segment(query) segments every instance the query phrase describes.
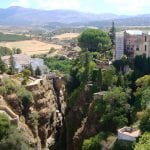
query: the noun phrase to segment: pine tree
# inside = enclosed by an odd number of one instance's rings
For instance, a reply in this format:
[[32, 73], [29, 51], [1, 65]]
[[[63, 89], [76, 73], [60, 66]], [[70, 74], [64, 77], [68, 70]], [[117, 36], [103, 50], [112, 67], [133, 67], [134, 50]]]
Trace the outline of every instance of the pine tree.
[[116, 31], [114, 22], [112, 22], [112, 26], [109, 32], [109, 33], [113, 47], [115, 44], [115, 33]]
[[38, 76], [42, 75], [41, 74], [41, 71], [39, 67], [40, 66], [38, 66], [35, 71], [35, 75]]
[[0, 71], [1, 73], [5, 72], [7, 68], [6, 67], [5, 63], [2, 61], [2, 60], [0, 56]]
[[10, 73], [13, 74], [15, 73], [15, 63], [13, 55], [11, 53], [10, 58]]

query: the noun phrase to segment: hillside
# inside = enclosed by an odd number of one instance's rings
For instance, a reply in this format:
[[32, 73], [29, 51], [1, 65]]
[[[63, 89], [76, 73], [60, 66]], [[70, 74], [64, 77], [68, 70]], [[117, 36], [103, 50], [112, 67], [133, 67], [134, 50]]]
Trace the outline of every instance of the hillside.
[[107, 27], [111, 25], [112, 20], [114, 20], [118, 26], [149, 26], [150, 24], [150, 14], [146, 14], [135, 16], [123, 16], [115, 14], [108, 13], [104, 14], [99, 14], [85, 13], [72, 10], [42, 10], [36, 9], [26, 8], [15, 6], [4, 9], [0, 9], [0, 25], [18, 26], [39, 25], [43, 25], [47, 24], [54, 27], [59, 26], [63, 27], [70, 26], [90, 26]]
[[39, 10], [27, 8], [19, 7], [10, 7], [6, 9], [0, 9], [0, 24], [5, 24], [10, 25], [10, 19], [11, 21], [11, 25], [24, 25], [33, 24], [31, 25], [38, 24], [42, 24], [50, 22], [58, 22], [65, 23], [82, 22], [87, 22], [97, 20], [114, 19], [119, 17], [119, 16], [112, 14], [103, 14], [99, 15], [93, 14], [84, 13], [71, 10], [48, 10], [50, 11], [43, 10]]

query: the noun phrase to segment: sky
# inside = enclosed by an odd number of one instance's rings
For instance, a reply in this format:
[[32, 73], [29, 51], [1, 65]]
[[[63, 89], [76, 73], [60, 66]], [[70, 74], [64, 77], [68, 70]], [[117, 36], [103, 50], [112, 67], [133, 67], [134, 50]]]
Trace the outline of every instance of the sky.
[[6, 8], [12, 6], [21, 6], [29, 8], [44, 9], [44, 10], [63, 9], [69, 9], [81, 11], [89, 13], [95, 13], [99, 14], [106, 13], [112, 13], [120, 15], [131, 15], [146, 14], [150, 13], [150, 0], [1, 0], [0, 3], [0, 8]]

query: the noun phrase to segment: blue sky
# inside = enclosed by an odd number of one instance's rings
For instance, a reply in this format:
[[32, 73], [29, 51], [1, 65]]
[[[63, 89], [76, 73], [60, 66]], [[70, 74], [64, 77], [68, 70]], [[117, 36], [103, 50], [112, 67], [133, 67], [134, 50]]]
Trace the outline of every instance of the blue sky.
[[141, 14], [150, 13], [150, 0], [4, 0], [0, 2], [0, 7], [2, 8], [6, 8], [10, 6], [20, 6], [32, 8], [43, 9], [49, 10], [56, 9], [70, 9], [82, 11], [86, 12], [99, 13], [111, 13], [123, 15], [132, 15]]

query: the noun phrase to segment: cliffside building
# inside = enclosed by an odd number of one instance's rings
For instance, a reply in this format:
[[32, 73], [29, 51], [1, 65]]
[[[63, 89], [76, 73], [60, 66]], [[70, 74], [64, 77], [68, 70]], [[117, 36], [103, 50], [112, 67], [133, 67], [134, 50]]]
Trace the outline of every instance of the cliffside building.
[[116, 33], [116, 45], [115, 56], [115, 60], [119, 60], [125, 54], [130, 59], [128, 60], [132, 60], [135, 56], [139, 55], [143, 55], [144, 54], [148, 57], [150, 57], [150, 32], [145, 32], [138, 30], [127, 30], [125, 31]]
[[[16, 71], [19, 72], [20, 72], [25, 68], [30, 66], [31, 65], [33, 69], [34, 72], [38, 66], [39, 67], [41, 71], [42, 74], [46, 73], [48, 70], [47, 66], [44, 64], [44, 60], [40, 58], [32, 58], [26, 54], [20, 53], [22, 54], [14, 54], [13, 57]], [[2, 59], [7, 66], [10, 67], [10, 56], [3, 56]]]
[[136, 130], [130, 127], [122, 127], [124, 128], [118, 129], [118, 140], [131, 141], [132, 142], [136, 141], [136, 137], [137, 139], [141, 134], [140, 130]]

